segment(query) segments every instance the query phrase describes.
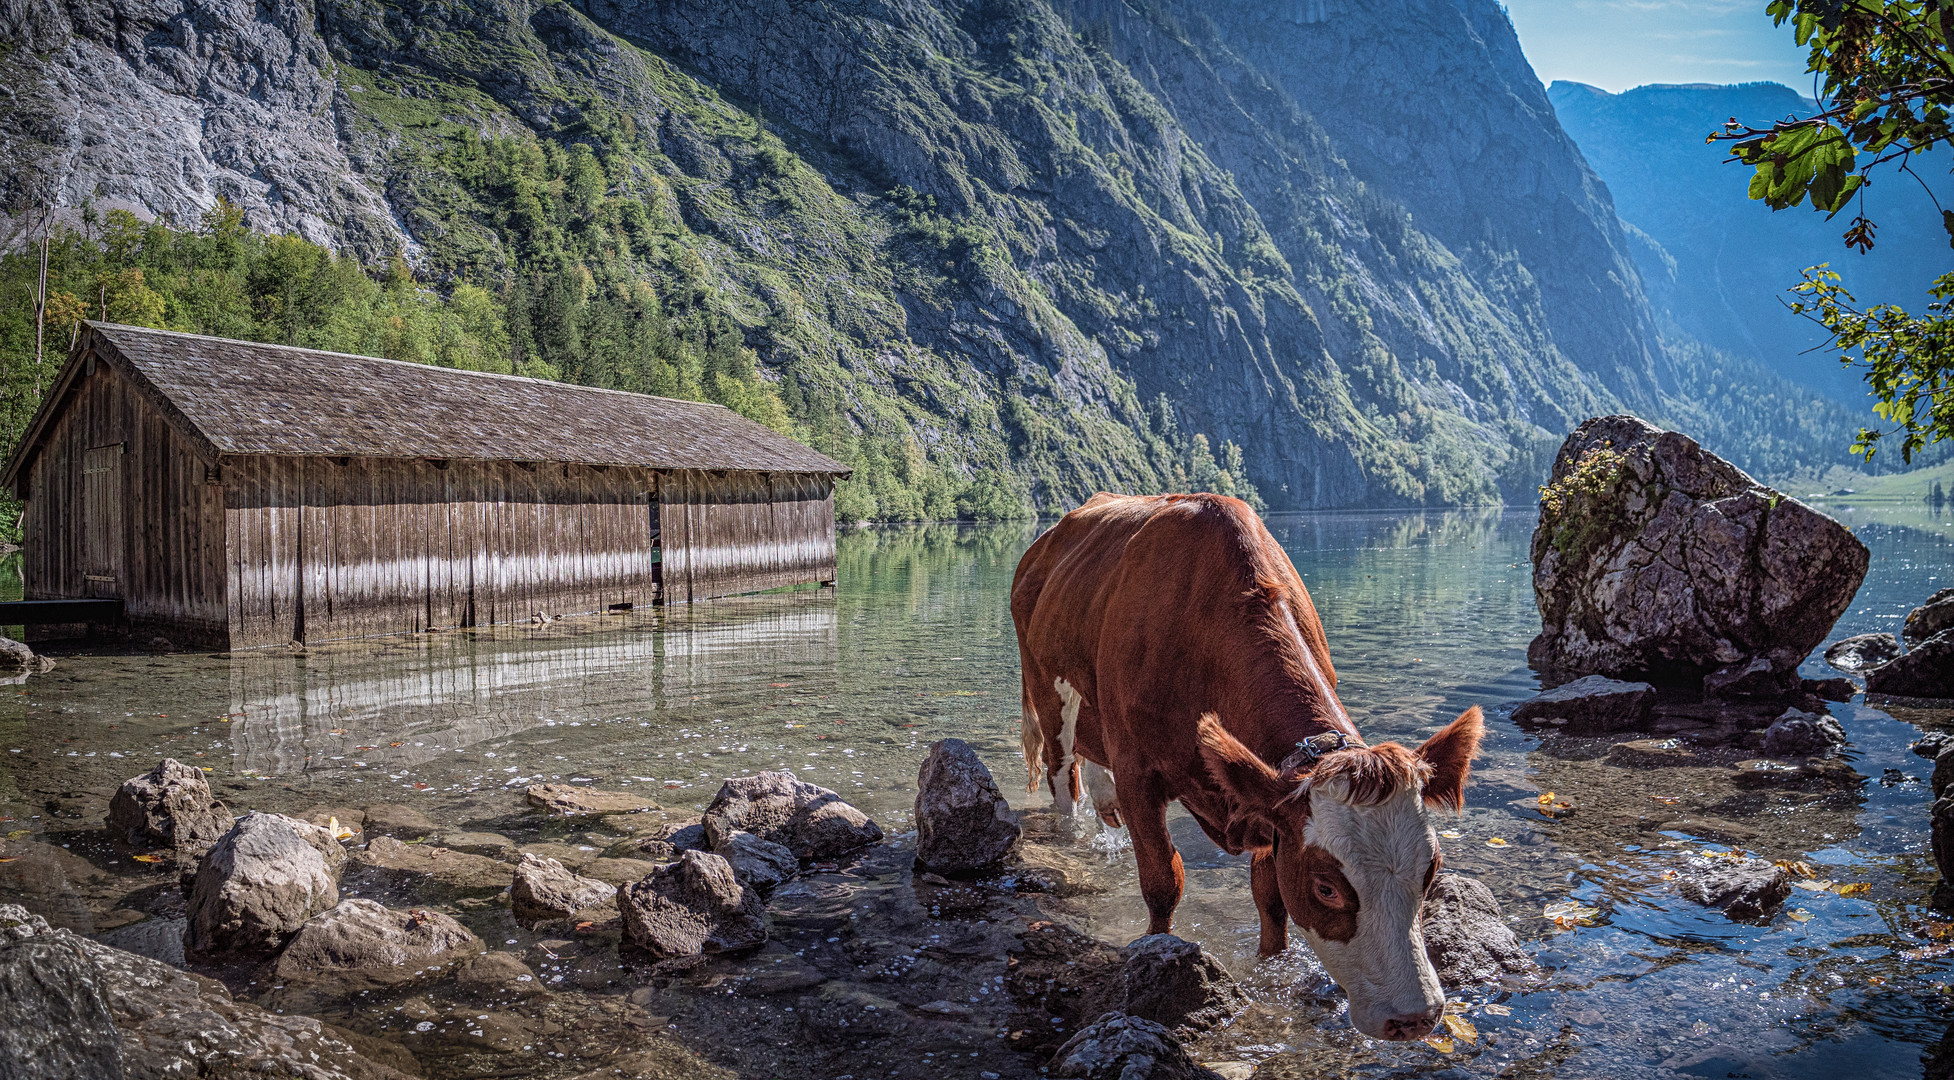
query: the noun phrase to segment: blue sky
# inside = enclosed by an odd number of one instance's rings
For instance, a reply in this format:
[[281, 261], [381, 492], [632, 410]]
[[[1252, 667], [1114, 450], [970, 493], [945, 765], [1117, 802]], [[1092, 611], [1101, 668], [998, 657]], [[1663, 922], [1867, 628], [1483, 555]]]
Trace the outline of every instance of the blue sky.
[[1587, 83], [1614, 92], [1650, 83], [1777, 81], [1809, 94], [1812, 81], [1789, 27], [1775, 27], [1765, 12], [1766, 0], [1507, 0], [1506, 5], [1526, 54], [1544, 84], [1561, 79]]

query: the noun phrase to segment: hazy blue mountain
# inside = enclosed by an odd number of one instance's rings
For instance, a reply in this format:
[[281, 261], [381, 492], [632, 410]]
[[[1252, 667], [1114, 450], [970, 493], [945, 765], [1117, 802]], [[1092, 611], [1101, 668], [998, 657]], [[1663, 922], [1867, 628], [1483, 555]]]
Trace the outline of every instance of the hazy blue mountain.
[[[1583, 84], [1557, 80], [1548, 90], [1562, 125], [1612, 192], [1651, 302], [1682, 330], [1717, 348], [1758, 358], [1778, 373], [1842, 399], [1857, 400], [1865, 391], [1861, 380], [1824, 352], [1806, 353], [1826, 339], [1820, 327], [1788, 311], [1781, 302], [1803, 267], [1829, 262], [1861, 301], [1924, 307], [1928, 283], [1954, 266], [1936, 208], [1914, 178], [1884, 171], [1869, 185], [1864, 212], [1879, 225], [1876, 249], [1863, 255], [1840, 242], [1856, 208], [1831, 219], [1804, 206], [1775, 213], [1745, 196], [1751, 170], [1730, 162], [1724, 145], [1707, 145], [1705, 136], [1731, 118], [1759, 127], [1786, 116], [1811, 114], [1812, 100], [1779, 83], [1650, 85], [1614, 94]], [[1948, 156], [1936, 153], [1914, 168], [1922, 179], [1947, 191]]]

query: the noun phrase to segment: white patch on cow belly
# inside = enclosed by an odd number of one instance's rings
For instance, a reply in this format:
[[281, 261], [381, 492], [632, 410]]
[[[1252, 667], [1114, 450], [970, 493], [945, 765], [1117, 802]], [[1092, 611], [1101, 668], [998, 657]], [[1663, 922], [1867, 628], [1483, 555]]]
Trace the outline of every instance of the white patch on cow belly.
[[1368, 1031], [1388, 1017], [1416, 1014], [1443, 1002], [1443, 992], [1426, 955], [1418, 919], [1425, 881], [1437, 845], [1430, 820], [1418, 790], [1407, 790], [1371, 807], [1350, 806], [1326, 791], [1313, 792], [1305, 841], [1334, 855], [1359, 899], [1357, 933], [1347, 942], [1328, 941], [1305, 931], [1306, 939], [1350, 999], [1353, 1021]]
[[1077, 722], [1083, 699], [1076, 689], [1063, 676], [1054, 679], [1054, 686], [1062, 701], [1061, 728], [1059, 735], [1060, 763], [1057, 772], [1051, 776], [1055, 799], [1054, 807], [1062, 816], [1070, 816], [1075, 810], [1071, 789], [1071, 771], [1076, 759], [1074, 749]]
[[1085, 786], [1091, 797], [1096, 810], [1102, 814], [1117, 809], [1117, 801], [1114, 775], [1111, 771], [1088, 759], [1084, 759], [1081, 763]]

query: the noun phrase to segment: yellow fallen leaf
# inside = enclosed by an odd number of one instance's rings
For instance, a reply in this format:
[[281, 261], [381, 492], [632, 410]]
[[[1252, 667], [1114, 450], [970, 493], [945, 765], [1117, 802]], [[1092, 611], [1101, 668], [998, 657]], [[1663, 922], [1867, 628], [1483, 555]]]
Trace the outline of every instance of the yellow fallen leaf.
[[1548, 905], [1543, 912], [1543, 916], [1556, 921], [1571, 920], [1575, 923], [1585, 922], [1599, 914], [1599, 909], [1573, 900], [1567, 900]]
[[1454, 1014], [1448, 1013], [1441, 1016], [1443, 1026], [1454, 1036], [1465, 1041], [1469, 1046], [1477, 1043], [1478, 1033], [1476, 1027], [1464, 1018]]
[[6, 838], [10, 840], [17, 839], [30, 835], [32, 831], [31, 829], [21, 829], [11, 831], [6, 834]]
[[1442, 1053], [1447, 1054], [1453, 1053], [1456, 1048], [1453, 1039], [1447, 1036], [1434, 1033], [1425, 1037], [1422, 1041]]
[[1497, 848], [1508, 846], [1508, 842], [1504, 839], [1499, 837], [1491, 837], [1486, 842], [1486, 846]]
[[159, 854], [140, 854], [133, 856], [135, 861], [146, 863], [160, 863], [166, 861], [166, 857]]
[[1552, 805], [1556, 800], [1556, 792], [1548, 791], [1538, 796], [1537, 802], [1541, 805]]
[[1650, 795], [1651, 800], [1664, 805], [1672, 805], [1680, 802], [1681, 797], [1677, 796]]
[[1796, 908], [1787, 913], [1788, 917], [1794, 921], [1802, 923], [1808, 921], [1813, 917], [1811, 912], [1802, 908]]
[[1865, 882], [1855, 882], [1853, 883], [1841, 883], [1835, 886], [1834, 891], [1840, 896], [1854, 896], [1870, 892], [1870, 884]]
[[1445, 830], [1438, 833], [1442, 838], [1449, 839], [1457, 839], [1462, 837], [1462, 832], [1455, 830]]
[[1773, 863], [1795, 877], [1813, 877], [1813, 871], [1809, 864], [1801, 861], [1789, 860], [1777, 860]]
[[1489, 1015], [1500, 1016], [1510, 1016], [1512, 1011], [1510, 1007], [1499, 1004], [1488, 1004], [1483, 1007], [1483, 1011]]
[[327, 827], [335, 840], [344, 840], [352, 838], [355, 834], [353, 830], [339, 823], [336, 816], [329, 816]]
[[1831, 891], [1836, 883], [1830, 880], [1814, 878], [1794, 881], [1792, 885], [1796, 888], [1811, 892], [1824, 892]]

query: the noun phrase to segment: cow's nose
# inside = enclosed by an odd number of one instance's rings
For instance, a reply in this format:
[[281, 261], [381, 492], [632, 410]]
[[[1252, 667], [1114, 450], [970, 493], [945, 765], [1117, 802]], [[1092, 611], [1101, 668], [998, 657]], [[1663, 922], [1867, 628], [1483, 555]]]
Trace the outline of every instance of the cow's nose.
[[1408, 1041], [1420, 1039], [1431, 1033], [1443, 1009], [1442, 1005], [1426, 1011], [1395, 1016], [1385, 1020], [1383, 1038], [1394, 1041]]

